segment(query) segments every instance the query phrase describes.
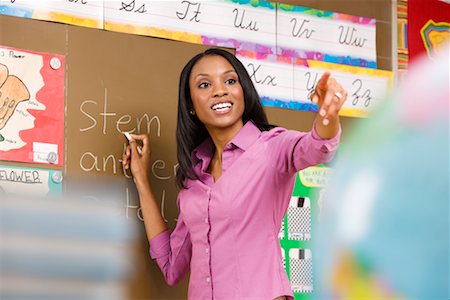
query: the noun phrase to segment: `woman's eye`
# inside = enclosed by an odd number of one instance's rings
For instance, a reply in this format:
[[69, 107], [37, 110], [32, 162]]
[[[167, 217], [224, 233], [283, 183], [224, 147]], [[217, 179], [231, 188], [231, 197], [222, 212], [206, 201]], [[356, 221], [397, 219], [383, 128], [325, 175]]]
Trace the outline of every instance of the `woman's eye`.
[[232, 78], [233, 79], [229, 79], [225, 82], [228, 84], [232, 84], [236, 83], [236, 80]]
[[209, 83], [205, 82], [201, 83], [197, 86], [200, 88], [207, 88], [209, 85]]

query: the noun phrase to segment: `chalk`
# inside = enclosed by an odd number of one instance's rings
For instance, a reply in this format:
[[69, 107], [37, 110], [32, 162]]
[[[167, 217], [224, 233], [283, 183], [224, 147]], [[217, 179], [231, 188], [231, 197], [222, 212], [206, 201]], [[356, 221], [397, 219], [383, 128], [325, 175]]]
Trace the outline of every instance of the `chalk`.
[[[130, 142], [132, 139], [131, 134], [130, 136], [129, 132], [124, 132], [124, 134], [128, 141]], [[140, 146], [137, 146], [138, 153], [141, 154], [142, 154], [142, 150]]]

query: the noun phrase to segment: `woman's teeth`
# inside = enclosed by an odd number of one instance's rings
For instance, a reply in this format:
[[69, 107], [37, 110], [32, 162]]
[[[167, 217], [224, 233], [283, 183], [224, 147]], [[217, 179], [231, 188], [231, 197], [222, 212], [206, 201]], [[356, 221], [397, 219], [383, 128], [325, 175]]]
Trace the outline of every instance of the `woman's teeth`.
[[218, 103], [212, 106], [211, 109], [215, 111], [224, 111], [229, 109], [230, 107], [231, 109], [232, 104], [228, 102], [224, 103]]

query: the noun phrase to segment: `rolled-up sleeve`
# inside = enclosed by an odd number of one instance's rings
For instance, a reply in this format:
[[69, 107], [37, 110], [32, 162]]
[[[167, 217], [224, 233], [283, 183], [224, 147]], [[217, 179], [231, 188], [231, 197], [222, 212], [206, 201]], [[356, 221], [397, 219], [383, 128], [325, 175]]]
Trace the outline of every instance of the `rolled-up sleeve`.
[[192, 249], [189, 232], [180, 214], [175, 228], [171, 234], [168, 229], [150, 240], [150, 257], [155, 260], [162, 272], [166, 281], [170, 285], [174, 285], [183, 279], [189, 269], [192, 251]]
[[301, 132], [279, 128], [273, 129], [273, 134], [274, 138], [271, 141], [269, 148], [270, 158], [274, 163], [276, 168], [284, 172], [291, 174], [308, 167], [322, 163], [331, 161], [338, 147], [341, 134], [341, 127], [335, 137], [328, 139], [323, 139], [317, 134], [314, 125], [312, 130], [308, 132]]

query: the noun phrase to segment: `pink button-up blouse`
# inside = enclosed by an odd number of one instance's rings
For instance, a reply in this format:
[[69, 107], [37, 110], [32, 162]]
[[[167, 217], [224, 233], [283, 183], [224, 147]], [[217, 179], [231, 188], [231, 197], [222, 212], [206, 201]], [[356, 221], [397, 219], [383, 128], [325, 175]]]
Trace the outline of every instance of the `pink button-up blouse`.
[[214, 146], [209, 138], [192, 152], [194, 172], [198, 175], [199, 180], [187, 180], [185, 189], [181, 190], [178, 196], [179, 215], [176, 227], [171, 234], [168, 230], [150, 240], [150, 255], [157, 263], [169, 285], [176, 284], [190, 270], [188, 298], [195, 300], [207, 299], [228, 300], [238, 299], [267, 300], [284, 295], [292, 297], [292, 293], [286, 273], [283, 266], [278, 234], [291, 197], [296, 172], [306, 167], [329, 161], [332, 157], [338, 145], [340, 133], [334, 138], [326, 140], [321, 139], [314, 130], [306, 133], [277, 128], [262, 132], [251, 122], [247, 122], [222, 152], [222, 174], [216, 183], [207, 170], [213, 155]]

